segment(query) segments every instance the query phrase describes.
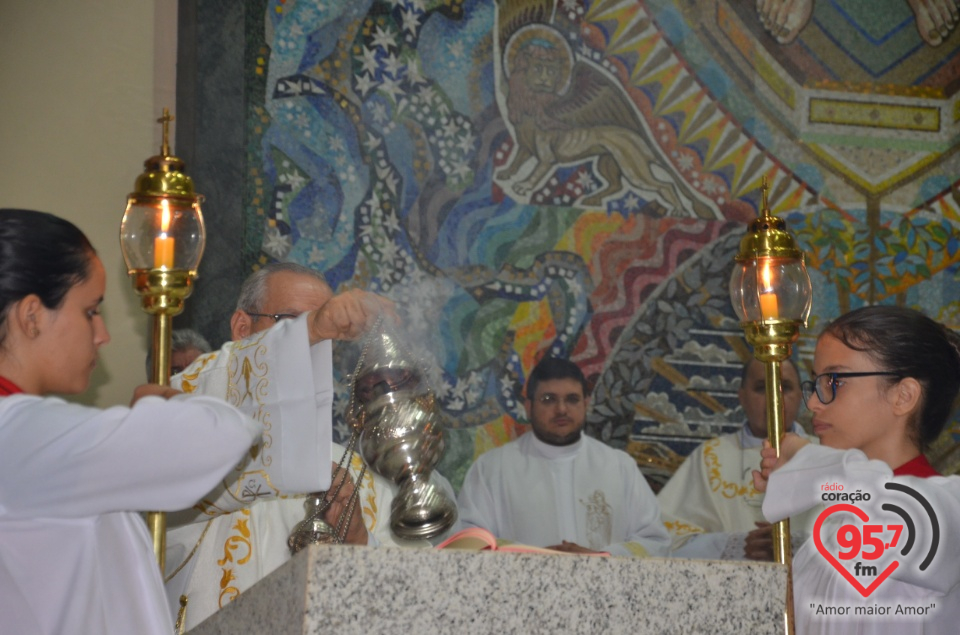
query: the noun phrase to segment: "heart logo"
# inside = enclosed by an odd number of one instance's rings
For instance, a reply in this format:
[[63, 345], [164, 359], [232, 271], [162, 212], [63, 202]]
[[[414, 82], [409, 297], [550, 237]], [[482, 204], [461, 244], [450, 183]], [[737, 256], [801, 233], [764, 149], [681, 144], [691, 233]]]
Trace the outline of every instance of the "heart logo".
[[821, 540], [821, 527], [826, 519], [834, 513], [846, 511], [854, 514], [865, 523], [869, 520], [869, 516], [862, 510], [850, 504], [837, 504], [826, 509], [816, 520], [813, 537], [816, 546], [821, 555], [864, 597], [868, 597], [899, 565], [899, 561], [894, 560], [877, 576], [869, 586], [864, 587], [857, 578], [852, 575], [832, 553], [830, 553]]

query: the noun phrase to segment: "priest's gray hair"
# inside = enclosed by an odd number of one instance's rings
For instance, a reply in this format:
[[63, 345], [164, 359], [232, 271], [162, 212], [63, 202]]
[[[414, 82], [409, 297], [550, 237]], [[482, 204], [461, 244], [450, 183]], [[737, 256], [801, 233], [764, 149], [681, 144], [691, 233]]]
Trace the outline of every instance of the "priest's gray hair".
[[314, 277], [325, 285], [329, 286], [323, 274], [318, 271], [295, 262], [274, 262], [265, 265], [250, 275], [242, 284], [237, 303], [237, 309], [246, 312], [260, 312], [267, 293], [268, 278], [275, 273], [286, 272]]
[[212, 348], [209, 342], [200, 333], [195, 330], [187, 328], [175, 329], [171, 332], [171, 351], [174, 352], [186, 350], [194, 348], [203, 353], [211, 352]]

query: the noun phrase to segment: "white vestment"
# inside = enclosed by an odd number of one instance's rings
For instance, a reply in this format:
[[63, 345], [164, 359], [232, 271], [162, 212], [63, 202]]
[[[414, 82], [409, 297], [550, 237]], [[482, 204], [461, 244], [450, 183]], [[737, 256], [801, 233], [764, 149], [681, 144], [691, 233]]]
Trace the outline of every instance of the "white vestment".
[[[225, 344], [218, 352], [202, 356], [174, 380], [175, 388], [224, 398], [265, 423], [264, 446], [224, 480], [220, 487], [191, 509], [170, 515], [167, 543], [167, 592], [172, 613], [177, 614], [180, 595], [187, 595], [186, 626], [188, 631], [291, 558], [286, 540], [296, 524], [305, 517], [303, 493], [322, 491], [329, 486], [332, 460], [339, 463], [344, 449], [330, 443], [333, 389], [330, 341], [308, 346], [305, 317], [284, 322], [244, 340]], [[368, 469], [362, 479], [358, 510], [370, 535], [370, 545], [431, 546], [428, 541], [404, 541], [394, 538], [389, 528], [390, 507], [396, 486]], [[356, 483], [361, 462], [356, 454], [349, 470]], [[453, 492], [446, 480], [434, 474], [447, 490]]]
[[[851, 559], [842, 560], [849, 566], [858, 563], [877, 567], [878, 575], [896, 559], [900, 565], [865, 598], [822, 554], [811, 537], [798, 551], [793, 562], [796, 631], [805, 635], [831, 635], [886, 634], [895, 635], [956, 633], [960, 618], [960, 477], [932, 477], [894, 476], [887, 463], [869, 459], [859, 450], [842, 450], [808, 444], [771, 476], [762, 511], [771, 522], [807, 509], [821, 510], [843, 502], [864, 511], [879, 532], [864, 540]], [[841, 560], [837, 534], [850, 539], [854, 532], [840, 528], [851, 523], [860, 537], [865, 535], [865, 523], [852, 513], [835, 512], [828, 515], [819, 534], [826, 551]], [[908, 487], [928, 502], [939, 524], [938, 539], [934, 541], [930, 516], [916, 498], [905, 492], [885, 488], [887, 483]], [[902, 554], [910, 533], [900, 515], [883, 505], [897, 506], [914, 522], [914, 541], [910, 553]], [[894, 542], [889, 524], [904, 526], [895, 547], [883, 548]], [[854, 577], [866, 587], [879, 576], [864, 574]], [[870, 494], [869, 501], [856, 497], [841, 501], [838, 494]], [[925, 570], [920, 569], [935, 542], [937, 550]], [[925, 615], [901, 613], [916, 607], [926, 607]], [[865, 557], [873, 550], [883, 554], [877, 559]], [[843, 490], [827, 489], [835, 484], [843, 485]], [[881, 541], [875, 547], [867, 545], [873, 539]], [[879, 615], [878, 607], [888, 608], [884, 615]], [[838, 607], [846, 614], [836, 614]]]
[[[282, 493], [301, 493], [324, 490], [329, 486], [331, 477], [332, 404], [334, 395], [331, 344], [328, 340], [310, 347], [307, 325], [308, 313], [296, 319], [281, 321], [272, 328], [239, 341], [226, 343], [219, 351], [201, 356], [182, 373], [172, 378], [170, 385], [185, 392], [219, 397], [264, 424], [263, 441], [224, 478], [222, 483], [193, 507], [193, 522], [246, 507], [259, 500], [274, 498]], [[188, 521], [190, 513], [177, 515], [177, 525]]]
[[[752, 471], [759, 468], [762, 439], [753, 435], [747, 423], [739, 431], [709, 440], [694, 449], [657, 495], [663, 520], [673, 539], [673, 555], [679, 557], [717, 559], [743, 559], [746, 534], [757, 528], [755, 522], [765, 522], [761, 507], [764, 497], [753, 485]], [[806, 436], [801, 427], [795, 422], [791, 431], [801, 436]], [[802, 532], [795, 532], [799, 527], [791, 526], [791, 532], [803, 537]], [[805, 519], [797, 519], [798, 524], [805, 525]]]
[[468, 470], [458, 501], [462, 526], [480, 526], [499, 538], [534, 546], [557, 546], [564, 540], [598, 551], [607, 551], [615, 555], [665, 555], [671, 541], [661, 521], [657, 501], [636, 463], [628, 454], [585, 435], [573, 445], [558, 447], [543, 443], [531, 432], [516, 440], [482, 454]]
[[189, 505], [212, 488], [258, 437], [262, 427], [216, 398], [181, 396], [166, 401], [157, 397], [143, 397], [133, 408], [117, 407], [101, 410], [68, 403], [62, 400], [17, 394], [0, 399], [0, 632], [19, 635], [56, 634], [171, 635], [174, 625], [169, 613], [149, 531], [137, 510], [169, 511]]
[[[297, 495], [258, 501], [249, 507], [205, 521], [177, 527], [168, 534], [168, 555], [173, 548], [181, 555], [173, 565], [168, 557], [168, 576], [174, 573], [174, 566], [185, 565], [166, 582], [172, 610], [176, 612], [180, 595], [185, 593], [189, 600], [185, 622], [187, 630], [193, 628], [291, 558], [286, 541], [297, 523], [305, 518], [304, 495]], [[356, 513], [360, 513], [369, 534], [368, 546], [431, 547], [430, 541], [400, 540], [393, 535], [389, 527], [390, 508], [396, 488], [392, 483], [368, 469], [364, 472]], [[361, 465], [360, 457], [355, 454], [349, 470], [356, 483]], [[333, 449], [338, 461], [344, 449], [334, 443]], [[433, 474], [434, 483], [443, 478]]]

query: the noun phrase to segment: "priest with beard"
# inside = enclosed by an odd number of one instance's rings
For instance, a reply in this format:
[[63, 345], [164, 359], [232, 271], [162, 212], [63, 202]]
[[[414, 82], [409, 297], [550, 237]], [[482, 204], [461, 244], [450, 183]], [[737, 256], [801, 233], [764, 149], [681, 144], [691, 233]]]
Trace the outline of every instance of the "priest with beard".
[[548, 357], [536, 365], [527, 382], [525, 405], [532, 432], [480, 456], [468, 471], [458, 499], [462, 525], [482, 527], [503, 540], [574, 553], [607, 553], [620, 556], [666, 556], [671, 541], [660, 517], [657, 500], [632, 457], [582, 433], [588, 405], [586, 380], [578, 367], [568, 360]]

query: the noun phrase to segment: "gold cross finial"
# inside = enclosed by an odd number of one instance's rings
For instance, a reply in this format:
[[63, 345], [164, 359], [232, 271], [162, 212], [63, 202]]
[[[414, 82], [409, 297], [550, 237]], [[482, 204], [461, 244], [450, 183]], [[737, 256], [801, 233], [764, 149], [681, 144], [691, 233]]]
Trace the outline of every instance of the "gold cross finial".
[[162, 141], [161, 156], [170, 156], [169, 141], [169, 123], [174, 121], [175, 117], [169, 114], [168, 108], [163, 108], [163, 115], [156, 121], [162, 124]]
[[770, 211], [768, 205], [768, 185], [767, 180], [765, 174], [762, 178], [761, 193], [762, 191], [762, 206], [760, 212], [760, 216], [766, 216], [770, 215]]

